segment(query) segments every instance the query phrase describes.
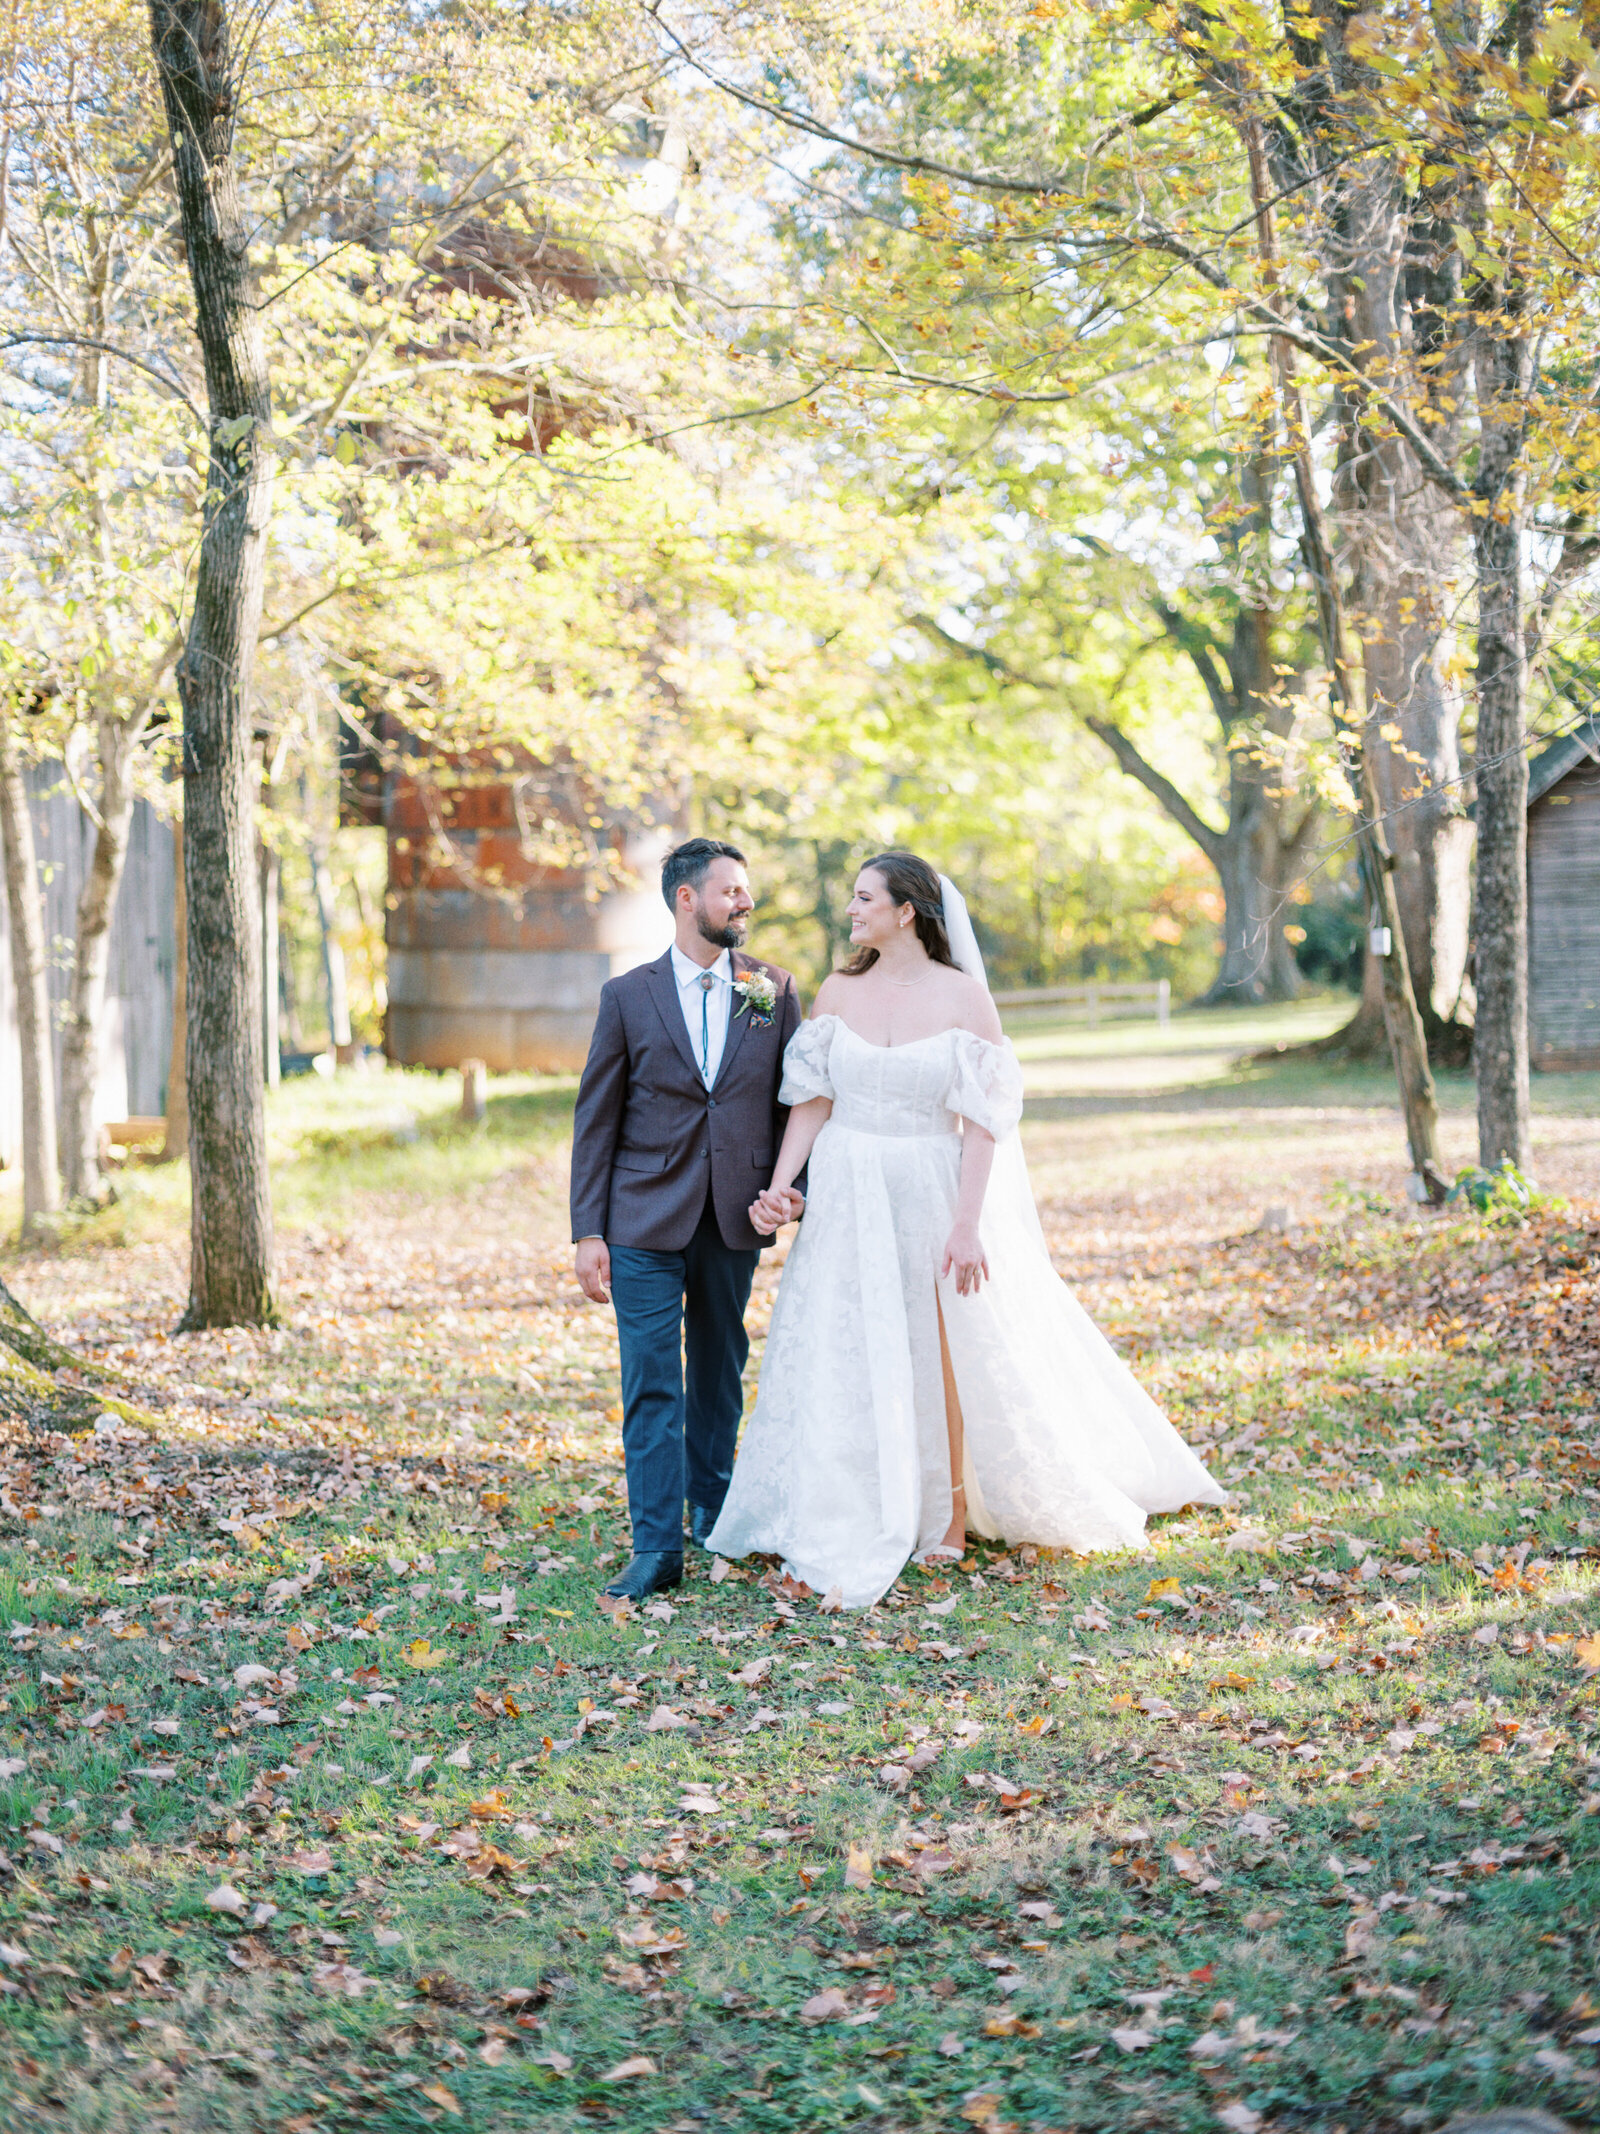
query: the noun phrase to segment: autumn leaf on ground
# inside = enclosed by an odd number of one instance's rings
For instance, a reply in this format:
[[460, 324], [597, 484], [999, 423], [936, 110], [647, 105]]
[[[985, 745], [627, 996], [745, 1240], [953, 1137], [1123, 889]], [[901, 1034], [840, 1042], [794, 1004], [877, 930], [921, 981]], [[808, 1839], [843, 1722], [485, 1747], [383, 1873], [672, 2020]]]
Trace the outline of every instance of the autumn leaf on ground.
[[1012, 2037], [1035, 2038], [1040, 2035], [1040, 2025], [1009, 2011], [986, 2021], [983, 2026], [983, 2035], [990, 2038]]
[[615, 1928], [617, 1939], [635, 1955], [652, 1956], [680, 1953], [686, 1945], [687, 1937], [682, 1929], [675, 1927], [660, 1932], [647, 1918]]
[[455, 2096], [441, 2081], [421, 2085], [418, 2093], [454, 2116], [460, 2116], [462, 2108]]
[[849, 2003], [844, 1993], [836, 1988], [829, 1988], [811, 1997], [802, 2004], [799, 2012], [802, 2020], [814, 2024], [842, 2019], [849, 2011]]
[[1153, 1600], [1168, 1595], [1179, 1595], [1182, 1590], [1181, 1581], [1174, 1576], [1151, 1580], [1147, 1591], [1146, 1600]]
[[426, 1671], [441, 1668], [449, 1664], [450, 1656], [447, 1652], [434, 1648], [427, 1638], [417, 1638], [401, 1650], [400, 1657], [404, 1664], [416, 1671]]
[[865, 1889], [871, 1886], [873, 1875], [872, 1857], [869, 1849], [852, 1842], [849, 1846], [844, 1876], [844, 1887], [855, 1889]]
[[636, 2055], [624, 2060], [601, 2075], [599, 2079], [604, 2082], [611, 2083], [660, 2074], [655, 2061], [643, 2055]]
[[1586, 1673], [1600, 1671], [1600, 1633], [1583, 1639], [1574, 1640], [1572, 1647], [1573, 1654]]

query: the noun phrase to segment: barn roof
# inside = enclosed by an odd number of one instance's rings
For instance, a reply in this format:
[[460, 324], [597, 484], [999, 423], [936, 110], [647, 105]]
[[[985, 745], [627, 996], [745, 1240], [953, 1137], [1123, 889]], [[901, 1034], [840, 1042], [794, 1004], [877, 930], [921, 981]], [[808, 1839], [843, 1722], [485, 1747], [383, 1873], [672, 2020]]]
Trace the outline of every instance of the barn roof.
[[1546, 794], [1577, 765], [1586, 759], [1600, 762], [1600, 713], [1592, 713], [1529, 761], [1528, 802], [1530, 806]]

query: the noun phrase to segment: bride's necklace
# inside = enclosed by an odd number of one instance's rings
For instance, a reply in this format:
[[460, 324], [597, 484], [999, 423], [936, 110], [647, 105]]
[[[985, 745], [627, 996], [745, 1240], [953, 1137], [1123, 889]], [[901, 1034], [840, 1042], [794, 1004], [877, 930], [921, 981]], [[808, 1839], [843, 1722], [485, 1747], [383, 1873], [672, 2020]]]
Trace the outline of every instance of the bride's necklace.
[[931, 965], [912, 979], [898, 979], [890, 977], [888, 981], [891, 985], [902, 988], [914, 986], [924, 982], [927, 976], [931, 974]]

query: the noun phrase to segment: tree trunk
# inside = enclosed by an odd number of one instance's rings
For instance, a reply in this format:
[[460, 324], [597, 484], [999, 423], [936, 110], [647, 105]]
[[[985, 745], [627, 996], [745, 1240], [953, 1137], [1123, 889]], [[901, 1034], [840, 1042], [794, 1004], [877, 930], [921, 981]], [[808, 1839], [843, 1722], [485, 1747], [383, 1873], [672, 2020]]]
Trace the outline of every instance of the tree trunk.
[[70, 1201], [94, 1203], [105, 1197], [95, 1114], [99, 1082], [111, 927], [126, 860], [134, 801], [132, 771], [137, 735], [120, 721], [101, 719], [97, 743], [101, 770], [98, 823], [91, 863], [79, 897], [73, 971], [65, 1026], [62, 1081], [61, 1154], [64, 1187]]
[[174, 879], [174, 916], [175, 954], [171, 1038], [166, 1097], [166, 1131], [161, 1160], [173, 1161], [188, 1153], [189, 1131], [186, 1061], [187, 1039], [187, 904], [185, 878], [182, 818], [173, 821], [175, 874]]
[[[1369, 749], [1364, 744], [1371, 724], [1344, 600], [1312, 465], [1309, 422], [1290, 344], [1282, 339], [1273, 342], [1272, 361], [1299, 503], [1302, 552], [1315, 593], [1319, 634], [1327, 663], [1330, 691], [1354, 787], [1363, 875], [1371, 906], [1367, 978], [1376, 972], [1381, 984], [1383, 1013], [1406, 1127], [1416, 1193], [1431, 1204], [1441, 1203], [1447, 1190], [1438, 1145], [1438, 1107], [1423, 1025], [1414, 992], [1395, 891], [1394, 871]], [[1277, 288], [1277, 250], [1260, 133], [1252, 120], [1246, 130], [1261, 256], [1269, 289]], [[1352, 748], [1360, 750], [1355, 764], [1349, 760]]]
[[187, 642], [177, 670], [183, 712], [184, 846], [188, 917], [187, 1066], [192, 1184], [190, 1293], [185, 1328], [269, 1322], [272, 1318], [272, 1234], [261, 1066], [259, 899], [254, 812], [256, 773], [248, 693], [262, 605], [272, 466], [270, 398], [264, 341], [231, 149], [240, 88], [230, 44], [228, 0], [149, 0], [153, 50], [173, 148], [177, 191], [208, 391], [209, 449], [204, 521]]
[[1527, 788], [1524, 640], [1521, 596], [1522, 488], [1518, 470], [1532, 355], [1524, 338], [1491, 330], [1479, 356], [1478, 387], [1482, 428], [1477, 486], [1490, 514], [1473, 522], [1478, 576], [1476, 964], [1477, 1011], [1474, 1043], [1480, 1164], [1490, 1170], [1507, 1161], [1523, 1170], [1529, 1161], [1530, 1105], [1529, 1085], [1526, 826]]
[[260, 852], [262, 952], [262, 997], [265, 1088], [278, 1089], [281, 1081], [280, 995], [280, 923], [281, 858], [269, 841], [263, 839]]
[[[1471, 844], [1460, 758], [1461, 693], [1450, 674], [1452, 592], [1466, 572], [1462, 528], [1455, 505], [1427, 478], [1411, 446], [1371, 412], [1368, 389], [1354, 377], [1334, 397], [1339, 439], [1332, 507], [1349, 584], [1348, 627], [1361, 648], [1366, 716], [1363, 743], [1376, 809], [1394, 860], [1392, 883], [1414, 991], [1431, 1053], [1459, 1061], [1463, 1051]], [[1327, 278], [1327, 332], [1383, 390], [1399, 390], [1426, 414], [1428, 440], [1447, 462], [1457, 459], [1466, 389], [1459, 317], [1460, 256], [1449, 223], [1462, 215], [1443, 185], [1415, 186], [1386, 151], [1356, 154], [1366, 99], [1381, 91], [1376, 75], [1347, 41], [1348, 11], [1320, 3], [1324, 62], [1302, 79], [1303, 123], [1273, 130], [1274, 185], [1300, 190], [1313, 167], [1326, 187], [1327, 210], [1312, 227]]]
[[20, 1046], [23, 1153], [23, 1209], [21, 1231], [24, 1240], [36, 1233], [43, 1219], [60, 1209], [60, 1192], [46, 952], [32, 826], [25, 781], [7, 716], [0, 715], [0, 831], [3, 835], [12, 968]]
[[[1487, 1171], [1507, 1162], [1525, 1170], [1530, 1150], [1527, 897], [1526, 645], [1521, 584], [1525, 483], [1524, 460], [1535, 366], [1534, 341], [1527, 316], [1526, 235], [1508, 232], [1504, 267], [1471, 293], [1478, 317], [1473, 350], [1480, 434], [1472, 526], [1477, 574], [1477, 849], [1475, 918], [1477, 1007], [1474, 1045], [1480, 1164]], [[1549, 94], [1530, 79], [1544, 16], [1543, 0], [1515, 0], [1513, 15], [1522, 98]], [[1539, 149], [1526, 134], [1514, 151], [1521, 174], [1514, 182], [1523, 201], [1540, 195]], [[1469, 219], [1482, 224], [1487, 208], [1479, 189]]]
[[1258, 810], [1247, 803], [1243, 811], [1236, 799], [1227, 830], [1217, 838], [1211, 857], [1220, 881], [1224, 906], [1222, 953], [1217, 974], [1198, 1004], [1204, 1006], [1259, 1003], [1270, 997], [1272, 889], [1259, 875], [1262, 841]]
[[347, 970], [343, 951], [335, 929], [335, 892], [331, 871], [325, 851], [318, 849], [312, 855], [313, 884], [321, 939], [330, 1045], [337, 1060], [341, 1052], [348, 1054], [352, 1041], [348, 1004]]

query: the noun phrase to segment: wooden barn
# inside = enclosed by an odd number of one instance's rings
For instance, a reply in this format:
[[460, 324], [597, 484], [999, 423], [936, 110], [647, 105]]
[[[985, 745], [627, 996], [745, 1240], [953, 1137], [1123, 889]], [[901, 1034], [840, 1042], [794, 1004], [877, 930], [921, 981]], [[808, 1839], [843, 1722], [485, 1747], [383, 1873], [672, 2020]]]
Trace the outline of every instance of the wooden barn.
[[1529, 1048], [1532, 1067], [1548, 1071], [1600, 1069], [1600, 715], [1593, 715], [1544, 750], [1530, 763], [1527, 828], [1529, 907]]

